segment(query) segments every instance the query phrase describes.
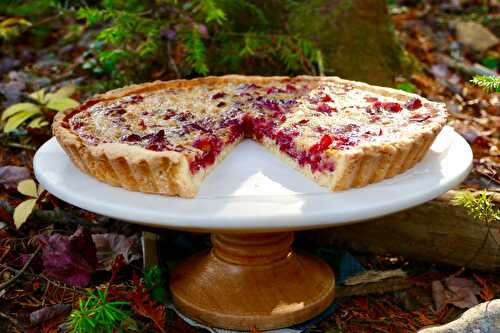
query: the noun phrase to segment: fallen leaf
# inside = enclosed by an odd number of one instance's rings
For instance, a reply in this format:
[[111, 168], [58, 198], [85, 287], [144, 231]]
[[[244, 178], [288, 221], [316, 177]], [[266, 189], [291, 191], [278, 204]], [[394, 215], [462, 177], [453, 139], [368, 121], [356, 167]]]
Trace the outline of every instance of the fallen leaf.
[[15, 208], [13, 215], [13, 219], [16, 227], [18, 229], [26, 222], [28, 218], [31, 214], [36, 204], [37, 201], [38, 200], [34, 198], [23, 201]]
[[30, 319], [31, 325], [36, 326], [53, 318], [65, 312], [68, 312], [73, 307], [69, 304], [55, 304], [57, 305], [48, 306], [41, 309], [35, 311], [30, 314]]
[[36, 198], [38, 197], [37, 185], [36, 184], [33, 179], [27, 179], [20, 182], [17, 187], [17, 190], [24, 195]]
[[95, 270], [97, 266], [96, 248], [89, 233], [82, 227], [78, 227], [74, 234], [68, 237], [60, 234], [46, 235], [42, 235], [38, 237], [38, 241], [42, 248], [42, 258], [44, 266], [44, 271], [47, 275], [65, 283], [76, 286], [83, 287], [87, 286], [91, 280], [91, 275]]
[[432, 281], [432, 292], [436, 310], [439, 311], [447, 304], [451, 304], [461, 308], [471, 308], [479, 303], [476, 295], [480, 295], [480, 288], [473, 281], [463, 278], [451, 277], [444, 280], [444, 284], [439, 281]]
[[112, 264], [117, 256], [122, 255], [125, 263], [127, 264], [142, 257], [139, 249], [137, 236], [126, 237], [126, 236], [114, 233], [108, 233], [106, 234], [93, 234], [92, 238], [97, 250], [98, 269], [109, 270], [112, 268]]
[[132, 280], [134, 284], [135, 289], [128, 293], [128, 297], [131, 304], [132, 308], [138, 315], [151, 319], [155, 325], [158, 330], [163, 333], [166, 333], [165, 326], [165, 322], [166, 308], [164, 305], [160, 305], [151, 299], [149, 292], [146, 290], [145, 285], [141, 282], [139, 277], [134, 273]]
[[76, 107], [80, 104], [78, 102], [70, 98], [64, 97], [60, 97], [62, 98], [56, 98], [52, 99], [47, 103], [47, 107], [50, 109], [58, 111], [63, 111], [67, 109]]
[[18, 166], [8, 165], [0, 167], [0, 185], [7, 189], [12, 189], [17, 188], [17, 184], [21, 181], [30, 178], [30, 172], [28, 168]]

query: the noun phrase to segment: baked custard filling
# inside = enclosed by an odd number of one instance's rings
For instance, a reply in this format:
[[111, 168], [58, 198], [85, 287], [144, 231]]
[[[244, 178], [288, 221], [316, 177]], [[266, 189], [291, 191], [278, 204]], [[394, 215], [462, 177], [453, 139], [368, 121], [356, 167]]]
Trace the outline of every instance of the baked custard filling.
[[85, 144], [119, 143], [136, 146], [152, 151], [174, 151], [186, 155], [189, 161], [189, 170], [193, 175], [215, 163], [219, 154], [227, 147], [246, 137], [262, 142], [274, 144], [277, 149], [297, 162], [300, 167], [307, 167], [311, 172], [331, 173], [335, 171], [335, 151], [346, 151], [362, 148], [378, 143], [393, 143], [415, 135], [428, 123], [445, 119], [446, 115], [444, 108], [436, 108], [434, 104], [418, 97], [381, 94], [351, 84], [346, 81], [335, 81], [303, 79], [299, 77], [253, 83], [229, 82], [196, 85], [189, 87], [159, 89], [96, 102], [89, 106], [69, 115], [67, 119], [68, 126]]

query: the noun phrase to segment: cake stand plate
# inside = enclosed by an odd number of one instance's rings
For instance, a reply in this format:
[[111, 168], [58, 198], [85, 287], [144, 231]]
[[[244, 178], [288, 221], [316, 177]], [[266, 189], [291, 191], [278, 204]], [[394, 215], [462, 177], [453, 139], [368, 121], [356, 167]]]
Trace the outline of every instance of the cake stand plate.
[[334, 278], [330, 268], [319, 259], [291, 250], [294, 230], [318, 228], [348, 224], [392, 213], [418, 205], [434, 198], [460, 183], [471, 169], [472, 153], [468, 143], [450, 127], [444, 127], [424, 159], [411, 169], [390, 179], [358, 189], [332, 193], [310, 181], [252, 141], [245, 140], [206, 178], [196, 198], [186, 199], [134, 192], [104, 184], [78, 170], [53, 138], [39, 149], [34, 158], [35, 175], [42, 186], [55, 196], [78, 207], [104, 215], [136, 223], [171, 229], [212, 232], [212, 250], [193, 256], [182, 263], [172, 272], [171, 289], [175, 305], [188, 316], [210, 326], [233, 329], [267, 329], [287, 326], [304, 321], [320, 313], [331, 303], [334, 295]]

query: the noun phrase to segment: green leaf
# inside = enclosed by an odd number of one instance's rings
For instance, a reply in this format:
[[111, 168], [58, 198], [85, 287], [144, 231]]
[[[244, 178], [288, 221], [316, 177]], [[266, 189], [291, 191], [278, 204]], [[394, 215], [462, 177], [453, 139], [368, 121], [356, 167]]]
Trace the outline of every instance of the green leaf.
[[415, 93], [417, 90], [415, 86], [412, 83], [408, 82], [402, 82], [404, 83], [399, 83], [396, 87], [397, 89], [412, 93]]
[[50, 109], [58, 111], [63, 111], [67, 109], [76, 107], [80, 104], [78, 102], [70, 98], [64, 97], [62, 98], [56, 98], [49, 100], [49, 101], [46, 106]]
[[13, 216], [14, 222], [16, 227], [19, 229], [26, 221], [31, 214], [36, 204], [37, 199], [29, 199], [25, 201], [24, 201], [15, 208]]
[[21, 193], [25, 195], [30, 196], [36, 198], [38, 197], [37, 186], [33, 179], [27, 179], [18, 183], [17, 190]]
[[13, 105], [12, 105], [6, 109], [4, 111], [1, 118], [1, 121], [3, 121], [7, 118], [17, 113], [24, 111], [40, 111], [40, 107], [32, 103], [18, 103]]
[[7, 133], [12, 131], [16, 129], [24, 122], [31, 117], [37, 114], [39, 114], [39, 110], [33, 110], [31, 111], [24, 111], [20, 112], [9, 118], [5, 125], [3, 129], [4, 133]]
[[47, 94], [47, 99], [50, 100], [54, 99], [55, 98], [68, 98], [74, 94], [76, 90], [76, 85], [72, 84], [71, 84], [64, 86], [55, 92], [51, 94]]
[[44, 118], [42, 115], [31, 120], [30, 123], [28, 123], [27, 127], [32, 128], [40, 128], [48, 125], [48, 122], [44, 120]]
[[497, 90], [500, 90], [500, 76], [474, 76], [471, 82], [476, 85], [482, 87], [485, 91], [489, 92]]
[[499, 63], [500, 60], [496, 58], [492, 57], [488, 57], [481, 60], [481, 64], [488, 68], [492, 69], [496, 69], [498, 67]]
[[45, 94], [45, 89], [41, 89], [39, 90], [34, 92], [29, 95], [30, 97], [36, 101], [41, 104], [45, 104], [46, 103]]

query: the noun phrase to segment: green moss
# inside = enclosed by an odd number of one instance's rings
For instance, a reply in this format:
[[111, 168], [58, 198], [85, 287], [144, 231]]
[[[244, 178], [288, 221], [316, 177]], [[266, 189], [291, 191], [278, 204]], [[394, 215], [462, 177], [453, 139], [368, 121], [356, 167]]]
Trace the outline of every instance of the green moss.
[[413, 67], [412, 62], [406, 55], [397, 38], [383, 0], [311, 0], [313, 1], [302, 2], [291, 7], [288, 19], [289, 29], [305, 38], [315, 41], [324, 54], [325, 64], [325, 74], [330, 75], [337, 75], [345, 78], [364, 81], [376, 84], [393, 86], [395, 77], [408, 75]]

